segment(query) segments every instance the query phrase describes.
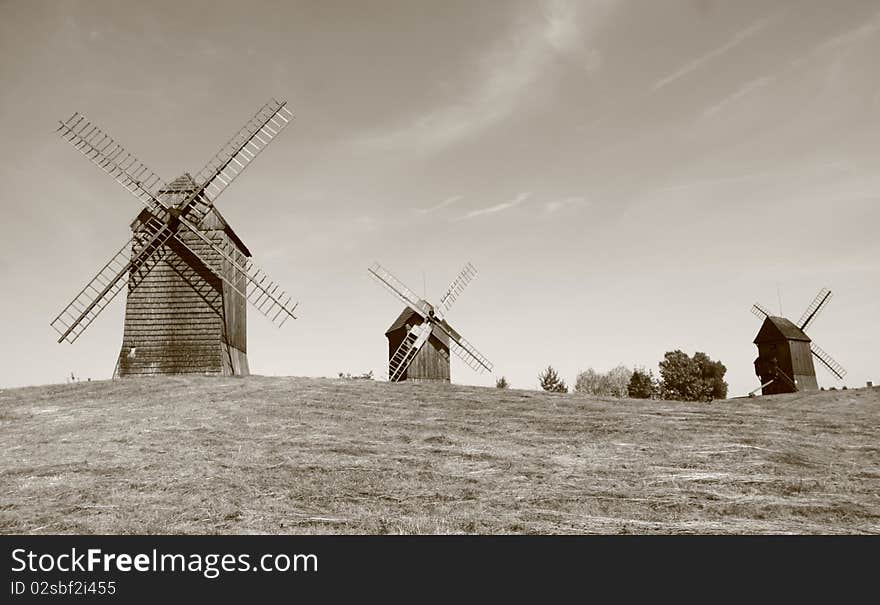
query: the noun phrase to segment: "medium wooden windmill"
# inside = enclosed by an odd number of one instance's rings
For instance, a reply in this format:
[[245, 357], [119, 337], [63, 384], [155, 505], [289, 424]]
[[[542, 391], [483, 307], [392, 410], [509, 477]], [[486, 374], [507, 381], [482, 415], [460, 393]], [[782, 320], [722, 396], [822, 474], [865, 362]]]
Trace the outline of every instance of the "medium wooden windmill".
[[168, 184], [78, 112], [61, 124], [57, 131], [74, 147], [128, 190], [144, 207], [131, 224], [132, 236], [50, 324], [60, 335], [59, 341], [74, 342], [126, 285], [128, 291], [123, 342], [114, 375], [198, 373], [248, 375], [246, 336], [247, 300], [279, 327], [292, 315], [297, 304], [252, 261], [250, 252], [213, 205], [217, 198], [294, 117], [284, 102], [272, 100], [262, 107], [194, 177], [187, 173]]
[[403, 301], [407, 306], [386, 332], [389, 344], [389, 382], [397, 382], [406, 380], [421, 381], [450, 381], [450, 349], [476, 372], [492, 371], [492, 364], [444, 320], [445, 316], [465, 287], [476, 275], [476, 269], [468, 263], [440, 300], [439, 305], [435, 306], [420, 298], [389, 272], [377, 263], [368, 272]]
[[816, 357], [833, 376], [840, 380], [847, 374], [845, 369], [806, 335], [805, 331], [831, 298], [832, 294], [829, 289], [823, 287], [796, 324], [785, 318], [774, 316], [760, 304], [753, 305], [752, 312], [764, 321], [753, 342], [758, 346], [759, 355], [754, 362], [756, 375], [760, 377], [763, 395], [819, 389], [812, 357]]

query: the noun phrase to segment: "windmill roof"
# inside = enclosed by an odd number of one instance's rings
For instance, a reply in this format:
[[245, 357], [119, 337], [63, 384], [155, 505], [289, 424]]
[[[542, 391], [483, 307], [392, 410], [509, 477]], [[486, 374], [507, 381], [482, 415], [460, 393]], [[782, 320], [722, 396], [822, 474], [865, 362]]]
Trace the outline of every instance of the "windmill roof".
[[[420, 324], [423, 321], [420, 315], [410, 307], [406, 306], [397, 318], [386, 331], [385, 334], [387, 335], [400, 329], [404, 328], [413, 316], [417, 317], [418, 321], [412, 323]], [[431, 334], [439, 339], [442, 343], [448, 346], [449, 342], [448, 335], [441, 330], [434, 329]], [[444, 319], [440, 321], [444, 328], [448, 330], [453, 334], [458, 335]]]
[[[191, 175], [187, 172], [173, 180], [158, 192], [160, 194], [175, 194], [177, 195], [194, 192], [198, 185]], [[221, 229], [228, 235], [242, 252], [248, 257], [252, 256], [249, 250], [216, 207], [212, 205], [209, 213], [218, 224]], [[147, 209], [143, 209], [137, 216], [132, 223], [133, 228], [137, 222], [144, 222], [151, 213]], [[213, 222], [206, 216], [202, 224]]]
[[[403, 310], [398, 317], [386, 331], [387, 334], [403, 327], [414, 314], [419, 314], [412, 308], [408, 306], [403, 309]], [[433, 310], [433, 306], [423, 299], [418, 302], [429, 309]]]
[[768, 316], [763, 323], [753, 342], [757, 344], [761, 342], [776, 341], [783, 339], [810, 342], [811, 340], [804, 332], [788, 319], [780, 317]]
[[196, 188], [196, 183], [192, 176], [187, 172], [168, 183], [159, 193], [168, 193], [191, 192]]

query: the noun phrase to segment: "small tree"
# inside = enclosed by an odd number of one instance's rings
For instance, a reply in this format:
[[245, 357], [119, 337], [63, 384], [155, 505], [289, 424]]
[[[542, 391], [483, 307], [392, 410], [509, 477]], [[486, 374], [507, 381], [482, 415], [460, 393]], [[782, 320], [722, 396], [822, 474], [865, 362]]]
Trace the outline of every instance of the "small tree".
[[692, 358], [680, 350], [665, 353], [664, 359], [660, 364], [661, 382], [660, 386], [661, 394], [664, 399], [676, 399], [686, 401], [710, 401], [714, 399], [727, 397], [727, 384], [723, 379], [727, 368], [719, 361], [712, 361], [705, 353], [697, 352]]
[[503, 376], [496, 381], [496, 388], [501, 389], [505, 389], [509, 388], [509, 384], [505, 377]]
[[661, 393], [664, 399], [677, 399], [685, 401], [694, 401], [700, 399], [698, 373], [694, 361], [685, 353], [680, 350], [665, 353], [664, 358], [659, 364], [661, 379]]
[[557, 371], [550, 365], [546, 368], [538, 377], [541, 388], [546, 391], [551, 392], [567, 393], [568, 389], [563, 380], [558, 375]]
[[631, 379], [633, 373], [630, 369], [623, 365], [619, 365], [609, 371], [607, 375], [611, 396], [622, 398], [628, 396], [628, 385]]
[[647, 399], [652, 398], [656, 395], [657, 389], [657, 382], [650, 370], [646, 371], [643, 367], [634, 369], [627, 388], [628, 396], [632, 398]]
[[632, 372], [626, 366], [620, 365], [605, 373], [598, 372], [592, 368], [578, 374], [576, 381], [575, 390], [581, 392], [596, 396], [627, 397], [627, 388]]
[[578, 374], [576, 378], [575, 391], [597, 396], [605, 395], [608, 390], [607, 377], [592, 368], [586, 370]]

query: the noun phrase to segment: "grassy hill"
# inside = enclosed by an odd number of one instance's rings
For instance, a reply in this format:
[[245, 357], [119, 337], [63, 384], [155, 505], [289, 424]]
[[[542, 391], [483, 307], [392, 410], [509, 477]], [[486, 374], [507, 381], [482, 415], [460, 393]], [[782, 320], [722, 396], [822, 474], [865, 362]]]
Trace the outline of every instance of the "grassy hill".
[[458, 533], [740, 533], [880, 533], [880, 388], [721, 401], [709, 404], [603, 399], [528, 391], [305, 378], [142, 378], [0, 391], [0, 533]]

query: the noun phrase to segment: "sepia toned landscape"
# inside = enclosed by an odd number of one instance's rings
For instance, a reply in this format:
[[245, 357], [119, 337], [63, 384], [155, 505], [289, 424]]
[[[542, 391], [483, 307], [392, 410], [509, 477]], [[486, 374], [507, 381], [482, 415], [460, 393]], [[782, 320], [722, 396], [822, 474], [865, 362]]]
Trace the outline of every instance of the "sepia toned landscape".
[[482, 533], [880, 533], [880, 392], [879, 388], [812, 392], [701, 403], [603, 398], [533, 391], [336, 379], [250, 377], [246, 378], [190, 377], [145, 378], [3, 390], [0, 394], [0, 476], [6, 493], [0, 512], [1, 533]]

